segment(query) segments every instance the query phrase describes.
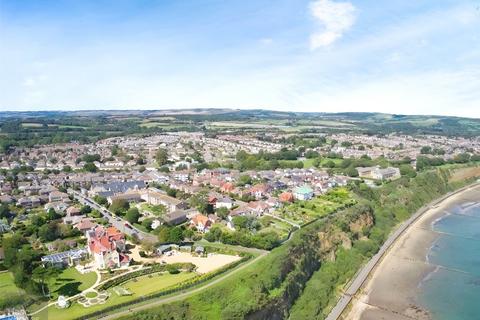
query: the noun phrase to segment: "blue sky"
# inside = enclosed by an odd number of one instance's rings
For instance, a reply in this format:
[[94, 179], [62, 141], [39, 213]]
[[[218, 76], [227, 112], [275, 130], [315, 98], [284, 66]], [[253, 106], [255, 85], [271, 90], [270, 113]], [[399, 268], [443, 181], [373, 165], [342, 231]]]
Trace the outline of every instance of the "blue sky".
[[151, 109], [205, 107], [257, 108], [320, 112], [365, 111], [412, 114], [438, 114], [480, 117], [480, 0], [352, 1], [320, 0], [167, 1], [85, 0], [58, 1], [0, 0], [0, 110]]

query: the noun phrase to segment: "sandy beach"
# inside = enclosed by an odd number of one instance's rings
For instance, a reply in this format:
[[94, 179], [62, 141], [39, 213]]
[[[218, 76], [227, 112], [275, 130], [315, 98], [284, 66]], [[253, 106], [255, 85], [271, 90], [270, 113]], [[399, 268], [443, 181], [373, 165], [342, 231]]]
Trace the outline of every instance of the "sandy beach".
[[426, 212], [398, 238], [370, 275], [360, 291], [352, 301], [350, 309], [342, 319], [363, 320], [377, 320], [381, 319], [396, 320], [407, 320], [416, 319], [420, 320], [431, 319], [429, 312], [421, 307], [415, 299], [421, 281], [439, 267], [427, 262], [426, 256], [433, 243], [438, 239], [439, 234], [431, 229], [432, 223], [446, 214], [450, 207], [469, 202], [480, 202], [480, 186], [476, 186], [459, 193], [455, 194]]

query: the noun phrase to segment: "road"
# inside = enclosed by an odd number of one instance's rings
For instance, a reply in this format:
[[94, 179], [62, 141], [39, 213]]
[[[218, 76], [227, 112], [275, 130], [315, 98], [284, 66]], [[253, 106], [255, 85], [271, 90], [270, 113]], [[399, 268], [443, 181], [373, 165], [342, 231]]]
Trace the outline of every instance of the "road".
[[111, 212], [102, 206], [97, 203], [91, 198], [87, 197], [83, 195], [79, 192], [69, 188], [68, 193], [72, 194], [77, 201], [84, 205], [87, 205], [94, 209], [98, 210], [102, 215], [105, 218], [114, 226], [119, 230], [129, 236], [136, 236], [140, 240], [146, 240], [154, 242], [158, 241], [155, 236], [141, 230], [140, 230], [121, 218], [115, 215]]
[[138, 307], [133, 306], [126, 310], [122, 310], [115, 313], [104, 316], [97, 316], [96, 319], [108, 320], [111, 319], [116, 319], [121, 316], [123, 316], [139, 311], [155, 307], [162, 304], [169, 303], [184, 299], [190, 296], [217, 284], [222, 281], [228, 278], [254, 263], [269, 253], [270, 252], [263, 252], [262, 254], [253, 259], [219, 277], [214, 280], [209, 282], [204, 285], [177, 295], [172, 296], [158, 299], [146, 304], [137, 306]]
[[478, 186], [478, 182], [460, 189], [454, 192], [449, 193], [440, 198], [433, 201], [419, 210], [392, 233], [379, 250], [360, 271], [351, 282], [348, 288], [342, 295], [335, 306], [331, 311], [326, 320], [335, 320], [340, 317], [355, 295], [365, 282], [368, 277], [388, 250], [393, 244], [403, 233], [407, 229], [420, 217], [428, 210], [438, 205], [439, 203], [456, 194], [472, 188]]

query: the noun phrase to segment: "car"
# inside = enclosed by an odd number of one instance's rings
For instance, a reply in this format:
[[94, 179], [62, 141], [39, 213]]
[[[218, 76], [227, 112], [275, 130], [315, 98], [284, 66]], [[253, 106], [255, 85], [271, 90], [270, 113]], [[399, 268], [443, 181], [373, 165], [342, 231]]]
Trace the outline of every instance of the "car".
[[125, 228], [126, 227], [130, 229], [132, 229], [132, 227], [129, 223], [125, 222], [124, 226], [125, 224]]

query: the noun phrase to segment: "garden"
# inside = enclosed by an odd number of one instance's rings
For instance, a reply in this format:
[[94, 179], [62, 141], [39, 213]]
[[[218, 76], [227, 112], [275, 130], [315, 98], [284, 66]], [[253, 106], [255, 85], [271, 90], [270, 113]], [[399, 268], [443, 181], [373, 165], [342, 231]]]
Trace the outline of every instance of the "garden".
[[335, 212], [340, 209], [350, 206], [356, 203], [356, 201], [351, 194], [346, 188], [335, 188], [324, 194], [307, 201], [297, 201], [282, 208], [276, 211], [274, 214], [284, 219], [300, 225], [302, 225]]

